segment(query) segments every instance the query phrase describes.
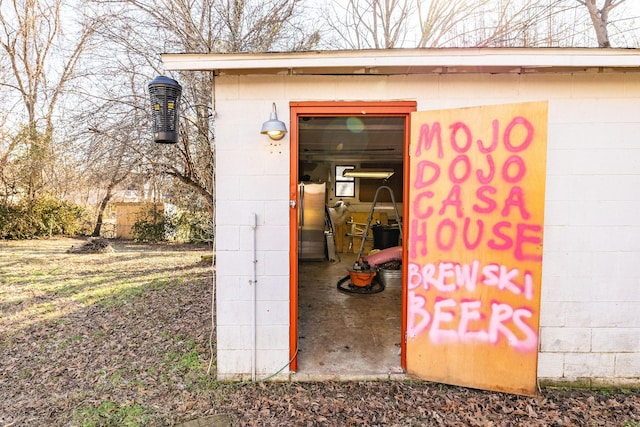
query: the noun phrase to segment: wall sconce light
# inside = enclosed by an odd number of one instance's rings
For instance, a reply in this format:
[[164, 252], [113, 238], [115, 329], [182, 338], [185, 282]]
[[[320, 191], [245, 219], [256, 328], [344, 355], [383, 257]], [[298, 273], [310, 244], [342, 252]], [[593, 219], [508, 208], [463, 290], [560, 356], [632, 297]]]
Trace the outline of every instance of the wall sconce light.
[[176, 80], [163, 76], [158, 76], [151, 81], [148, 85], [148, 89], [151, 100], [152, 107], [153, 129], [154, 141], [157, 143], [163, 143], [174, 144], [178, 142], [178, 132], [179, 104], [182, 88]]
[[278, 140], [282, 139], [287, 132], [287, 129], [284, 123], [277, 118], [276, 105], [274, 102], [272, 106], [272, 111], [269, 120], [263, 123], [260, 133], [268, 135], [272, 140]]
[[395, 172], [394, 170], [378, 169], [348, 169], [343, 171], [343, 177], [365, 178], [378, 179], [389, 179]]

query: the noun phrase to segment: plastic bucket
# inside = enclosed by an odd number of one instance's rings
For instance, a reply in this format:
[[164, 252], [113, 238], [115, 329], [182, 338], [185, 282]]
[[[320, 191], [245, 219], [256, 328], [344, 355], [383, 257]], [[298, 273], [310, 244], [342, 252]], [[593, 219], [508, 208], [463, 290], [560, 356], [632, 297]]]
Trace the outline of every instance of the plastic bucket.
[[400, 230], [398, 226], [390, 225], [378, 224], [371, 227], [373, 235], [373, 249], [384, 249], [396, 246], [398, 246], [399, 242]]

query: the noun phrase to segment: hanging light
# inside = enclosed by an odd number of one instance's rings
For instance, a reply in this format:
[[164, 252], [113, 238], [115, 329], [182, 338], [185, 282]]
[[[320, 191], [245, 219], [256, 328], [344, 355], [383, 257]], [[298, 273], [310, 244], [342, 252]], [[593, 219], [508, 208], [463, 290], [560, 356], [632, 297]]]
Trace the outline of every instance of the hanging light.
[[269, 120], [263, 123], [262, 128], [260, 133], [268, 135], [271, 139], [276, 140], [282, 139], [287, 132], [287, 129], [284, 123], [277, 118], [276, 105], [274, 102], [272, 106], [272, 111]]
[[152, 106], [153, 129], [154, 141], [157, 143], [164, 143], [173, 144], [178, 142], [178, 124], [179, 112], [178, 108], [182, 89], [180, 85], [176, 80], [163, 76], [158, 76], [148, 84], [148, 88]]

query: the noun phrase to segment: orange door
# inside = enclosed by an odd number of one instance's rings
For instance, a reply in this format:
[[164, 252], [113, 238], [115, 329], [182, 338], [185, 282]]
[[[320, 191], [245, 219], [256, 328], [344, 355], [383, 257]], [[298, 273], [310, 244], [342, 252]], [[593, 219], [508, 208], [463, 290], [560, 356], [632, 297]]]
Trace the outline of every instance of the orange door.
[[407, 261], [405, 265], [406, 309], [406, 368], [409, 373], [428, 380], [477, 388], [532, 395], [536, 389], [546, 164], [547, 102], [537, 102], [412, 113], [408, 188], [408, 220], [405, 220]]
[[[336, 101], [334, 102], [290, 102], [290, 109], [290, 214], [289, 218], [290, 226], [290, 331], [290, 340], [289, 344], [291, 361], [290, 370], [297, 371], [298, 310], [298, 240], [297, 236], [299, 215], [298, 156], [299, 151], [298, 136], [298, 119], [302, 117], [335, 116], [389, 116], [404, 117], [405, 125], [405, 155], [404, 164], [407, 164], [408, 149], [410, 124], [410, 114], [416, 111], [416, 101], [366, 102], [356, 102]], [[404, 337], [406, 329], [406, 316], [403, 316], [402, 334]], [[404, 368], [404, 340], [402, 340], [401, 361]], [[403, 291], [403, 313], [406, 312], [405, 300], [406, 302], [405, 287]], [[405, 195], [407, 191], [406, 178], [404, 191]], [[406, 206], [402, 216], [406, 218]], [[407, 171], [405, 166], [405, 177]]]

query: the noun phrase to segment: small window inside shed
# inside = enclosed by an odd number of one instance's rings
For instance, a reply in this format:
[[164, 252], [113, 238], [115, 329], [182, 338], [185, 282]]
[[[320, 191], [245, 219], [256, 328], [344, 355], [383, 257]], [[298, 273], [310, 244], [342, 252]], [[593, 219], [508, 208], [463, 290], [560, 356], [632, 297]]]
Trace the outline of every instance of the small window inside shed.
[[343, 172], [347, 170], [351, 170], [355, 169], [355, 166], [351, 165], [346, 166], [342, 165], [338, 165], [335, 169], [335, 197], [355, 197], [355, 177], [344, 177]]

